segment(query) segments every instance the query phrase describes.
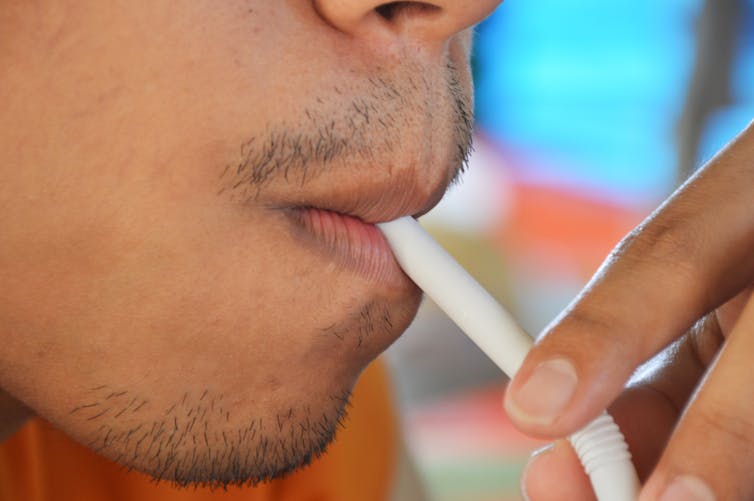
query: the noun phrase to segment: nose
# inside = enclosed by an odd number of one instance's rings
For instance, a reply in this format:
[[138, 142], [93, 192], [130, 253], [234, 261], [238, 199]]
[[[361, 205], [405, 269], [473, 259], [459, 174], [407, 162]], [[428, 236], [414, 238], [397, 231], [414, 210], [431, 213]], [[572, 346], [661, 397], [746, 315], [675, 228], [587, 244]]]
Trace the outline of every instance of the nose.
[[436, 0], [414, 1], [346, 0], [314, 0], [314, 6], [321, 17], [337, 30], [350, 35], [360, 37], [373, 35], [404, 36], [423, 44], [441, 44], [455, 34], [481, 21], [495, 9], [502, 0]]

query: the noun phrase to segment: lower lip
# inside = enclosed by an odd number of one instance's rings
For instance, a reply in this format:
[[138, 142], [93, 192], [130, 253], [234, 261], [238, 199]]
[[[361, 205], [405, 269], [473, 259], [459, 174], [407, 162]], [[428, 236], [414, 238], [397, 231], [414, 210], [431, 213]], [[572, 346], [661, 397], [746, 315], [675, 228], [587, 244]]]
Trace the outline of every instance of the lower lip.
[[387, 241], [384, 236], [375, 225], [366, 223], [354, 217], [326, 210], [311, 208], [296, 208], [288, 210], [295, 224], [304, 230], [309, 236], [313, 236], [319, 246], [339, 265], [354, 272], [373, 283], [386, 283], [402, 287], [412, 283], [402, 270], [395, 259]]

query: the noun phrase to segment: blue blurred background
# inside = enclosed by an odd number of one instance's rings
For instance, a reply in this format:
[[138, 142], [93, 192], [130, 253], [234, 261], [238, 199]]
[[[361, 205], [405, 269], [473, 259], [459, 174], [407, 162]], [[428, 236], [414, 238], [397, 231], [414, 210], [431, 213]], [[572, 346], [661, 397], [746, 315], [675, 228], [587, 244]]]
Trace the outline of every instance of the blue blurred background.
[[[668, 194], [754, 118], [754, 0], [571, 0], [507, 1], [478, 28], [474, 56], [477, 125], [476, 149], [467, 178], [422, 223], [512, 311], [534, 335], [570, 301], [621, 237], [648, 214]], [[504, 379], [455, 329], [430, 302], [425, 304], [412, 328], [387, 354], [395, 375], [397, 395], [403, 407], [405, 434], [430, 500], [479, 501], [520, 499], [516, 481], [529, 451], [539, 444], [516, 433], [505, 421], [501, 408]]]
[[[702, 18], [704, 3], [698, 0], [631, 1], [618, 0], [608, 3], [591, 0], [541, 0], [537, 2], [509, 1], [479, 28], [476, 49], [477, 116], [480, 130], [501, 145], [538, 156], [540, 164], [520, 166], [518, 174], [533, 182], [579, 190], [623, 204], [640, 205], [655, 203], [675, 185], [680, 169], [683, 174], [708, 157], [751, 120], [754, 101], [754, 58], [753, 1], [712, 1]], [[700, 120], [701, 137], [680, 138], [690, 126], [679, 122], [684, 119]], [[699, 141], [692, 158], [679, 158], [679, 141]], [[704, 89], [693, 89], [693, 76], [706, 85]], [[703, 114], [687, 108], [705, 107]]]

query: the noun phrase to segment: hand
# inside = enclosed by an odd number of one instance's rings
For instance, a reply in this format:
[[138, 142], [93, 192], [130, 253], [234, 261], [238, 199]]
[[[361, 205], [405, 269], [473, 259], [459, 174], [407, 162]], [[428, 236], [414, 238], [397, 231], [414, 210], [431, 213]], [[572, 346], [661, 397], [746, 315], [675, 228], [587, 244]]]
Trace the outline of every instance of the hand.
[[[750, 300], [749, 286], [754, 283], [754, 127], [753, 123], [636, 229], [616, 248], [574, 303], [545, 331], [510, 385], [504, 404], [514, 424], [529, 434], [552, 438], [565, 437], [586, 424], [608, 405], [628, 441], [640, 476], [646, 480], [640, 500], [745, 500], [754, 498], [754, 482], [749, 478], [754, 462], [754, 300]], [[531, 501], [591, 499], [591, 490], [575, 455], [566, 442], [560, 441], [532, 461], [523, 482]], [[623, 388], [638, 366], [651, 359], [622, 394]]]

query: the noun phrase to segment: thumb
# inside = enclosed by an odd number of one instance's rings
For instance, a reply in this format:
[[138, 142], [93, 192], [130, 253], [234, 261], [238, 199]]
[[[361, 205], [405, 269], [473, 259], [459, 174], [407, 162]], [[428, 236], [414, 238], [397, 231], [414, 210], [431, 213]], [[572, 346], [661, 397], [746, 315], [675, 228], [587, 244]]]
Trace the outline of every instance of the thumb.
[[574, 303], [548, 328], [529, 354], [506, 392], [505, 407], [512, 421], [525, 432], [542, 437], [563, 437], [583, 426], [615, 399], [636, 367], [688, 330], [698, 319], [737, 293], [754, 279], [754, 213], [750, 209], [751, 194], [754, 190], [754, 124], [746, 130], [682, 187], [651, 216], [619, 244]]

